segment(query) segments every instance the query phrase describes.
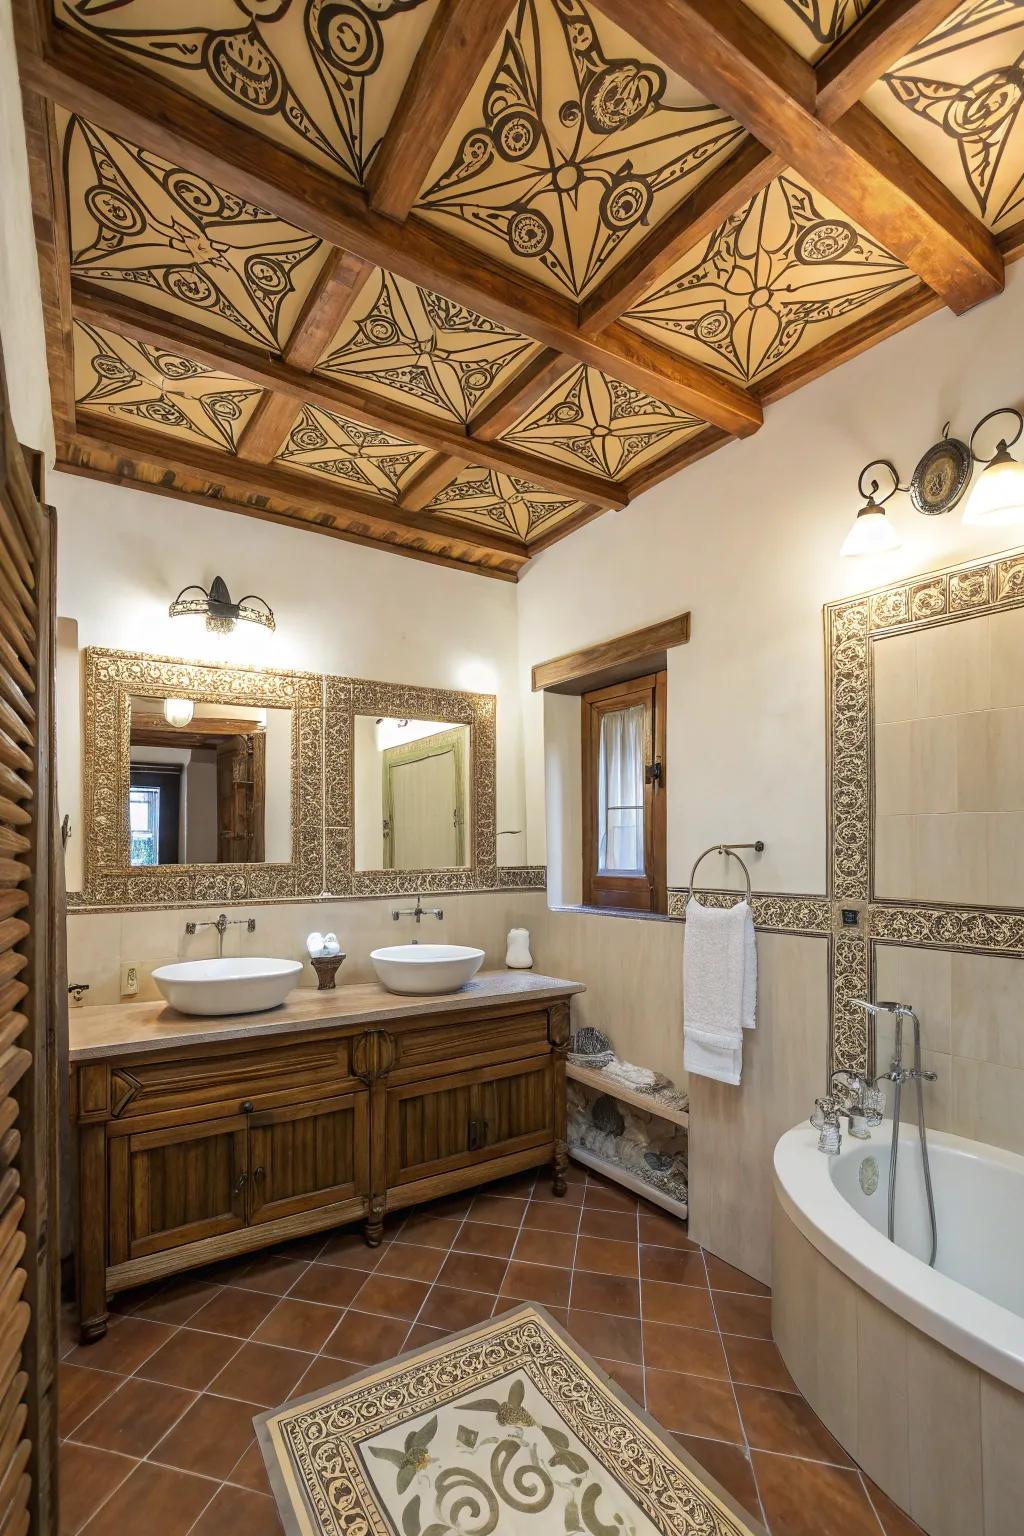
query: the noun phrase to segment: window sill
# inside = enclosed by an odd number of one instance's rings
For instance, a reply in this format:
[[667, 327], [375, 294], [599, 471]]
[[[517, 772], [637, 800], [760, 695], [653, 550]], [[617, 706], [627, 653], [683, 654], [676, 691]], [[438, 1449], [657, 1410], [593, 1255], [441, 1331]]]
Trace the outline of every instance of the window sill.
[[579, 904], [563, 904], [553, 905], [549, 903], [548, 910], [552, 913], [571, 913], [660, 923], [679, 922], [683, 920], [664, 913], [657, 913], [633, 909], [617, 908]]

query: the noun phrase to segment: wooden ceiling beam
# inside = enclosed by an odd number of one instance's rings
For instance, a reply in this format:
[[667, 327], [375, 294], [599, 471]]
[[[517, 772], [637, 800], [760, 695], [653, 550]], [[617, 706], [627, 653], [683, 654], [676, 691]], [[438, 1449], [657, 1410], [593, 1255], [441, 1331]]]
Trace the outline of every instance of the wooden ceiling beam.
[[474, 442], [458, 423], [385, 400], [351, 382], [320, 374], [303, 372], [251, 346], [128, 299], [73, 281], [72, 291], [75, 314], [79, 318], [120, 335], [185, 354], [199, 362], [295, 400], [319, 406], [393, 434], [419, 446], [472, 459], [486, 466], [515, 475], [558, 493], [612, 507], [625, 505], [626, 494], [615, 482], [523, 452], [504, 443]]
[[960, 313], [1002, 291], [1005, 264], [989, 231], [876, 117], [857, 104], [830, 126], [815, 114], [817, 82], [812, 67], [739, 0], [660, 0], [657, 5], [638, 6], [634, 0], [602, 0], [602, 10], [667, 66], [683, 76], [834, 203], [937, 292], [954, 312]]
[[41, 56], [19, 29], [19, 55], [26, 84], [93, 123], [270, 210], [297, 227], [412, 282], [430, 288], [553, 349], [559, 350], [663, 401], [743, 436], [757, 430], [764, 418], [751, 393], [726, 377], [635, 334], [611, 326], [598, 339], [580, 335], [576, 304], [540, 282], [519, 275], [486, 254], [412, 216], [403, 226], [371, 209], [361, 191], [262, 136], [255, 155], [253, 129], [229, 119], [150, 72], [64, 27], [53, 27]]
[[407, 510], [418, 511], [427, 507], [437, 493], [450, 483], [469, 464], [470, 460], [446, 454], [436, 454], [421, 468], [407, 484], [400, 498], [400, 506]]
[[826, 123], [832, 124], [861, 97], [893, 65], [949, 17], [963, 0], [876, 0], [862, 19], [831, 48], [817, 66], [816, 114]]
[[440, 0], [389, 124], [371, 162], [367, 178], [368, 201], [376, 211], [398, 221], [405, 221], [417, 199], [436, 157], [458, 117], [467, 94], [471, 90], [510, 16], [512, 0]]
[[568, 371], [576, 366], [573, 359], [554, 349], [543, 349], [531, 358], [502, 389], [482, 406], [471, 422], [471, 434], [474, 440], [492, 441], [499, 438], [547, 394]]

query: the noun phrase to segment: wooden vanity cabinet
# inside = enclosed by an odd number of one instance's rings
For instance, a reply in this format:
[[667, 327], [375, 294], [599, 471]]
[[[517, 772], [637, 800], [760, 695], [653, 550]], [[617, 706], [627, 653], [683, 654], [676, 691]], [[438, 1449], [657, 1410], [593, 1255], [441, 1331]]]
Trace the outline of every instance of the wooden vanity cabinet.
[[256, 1023], [247, 1037], [156, 1044], [140, 1030], [139, 1049], [119, 1048], [77, 1060], [72, 1037], [72, 1106], [77, 1127], [79, 1216], [78, 1295], [82, 1340], [104, 1335], [109, 1295], [158, 1278], [362, 1218], [368, 1243], [380, 1243], [384, 1213], [550, 1161], [556, 1194], [565, 1191], [565, 1056], [569, 1031], [569, 997], [499, 999], [450, 1016], [414, 1013], [370, 1027], [327, 1019], [308, 1029], [277, 1033]]

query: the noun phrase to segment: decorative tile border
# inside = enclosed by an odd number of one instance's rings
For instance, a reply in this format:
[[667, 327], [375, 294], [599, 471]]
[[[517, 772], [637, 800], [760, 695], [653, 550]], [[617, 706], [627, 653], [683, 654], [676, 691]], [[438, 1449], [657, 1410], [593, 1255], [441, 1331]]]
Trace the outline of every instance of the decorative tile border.
[[869, 909], [869, 935], [872, 940], [928, 947], [966, 949], [979, 952], [1024, 956], [1024, 911], [975, 908], [957, 908], [914, 904], [874, 903]]
[[[752, 905], [755, 927], [761, 931], [826, 937], [832, 934], [832, 905], [826, 897], [767, 893], [763, 894], [753, 893]], [[702, 887], [699, 892], [702, 903], [715, 908], [727, 908], [735, 902], [739, 893], [733, 890], [708, 890]], [[690, 893], [689, 887], [671, 887], [668, 893], [668, 916], [683, 920]]]

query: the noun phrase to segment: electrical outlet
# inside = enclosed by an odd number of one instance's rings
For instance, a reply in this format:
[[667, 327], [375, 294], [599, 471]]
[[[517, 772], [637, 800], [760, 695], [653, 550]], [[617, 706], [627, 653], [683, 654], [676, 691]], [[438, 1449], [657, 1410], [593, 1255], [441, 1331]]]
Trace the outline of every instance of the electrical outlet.
[[139, 989], [138, 974], [136, 965], [126, 963], [121, 965], [121, 979], [120, 992], [122, 996], [136, 995]]

